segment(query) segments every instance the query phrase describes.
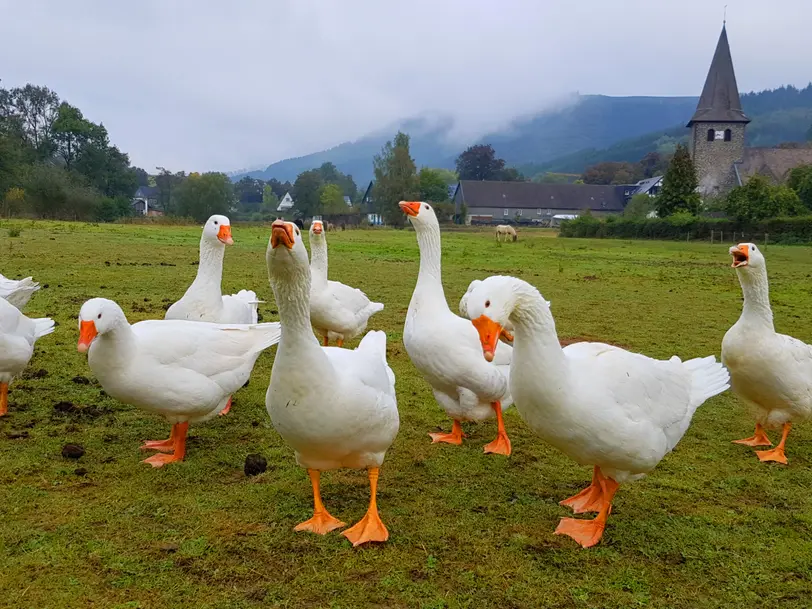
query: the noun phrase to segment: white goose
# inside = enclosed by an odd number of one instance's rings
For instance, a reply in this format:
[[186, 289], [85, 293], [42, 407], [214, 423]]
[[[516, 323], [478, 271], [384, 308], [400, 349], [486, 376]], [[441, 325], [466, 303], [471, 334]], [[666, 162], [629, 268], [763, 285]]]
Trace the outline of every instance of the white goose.
[[[258, 320], [258, 304], [263, 301], [258, 300], [254, 291], [240, 290], [236, 295], [222, 295], [221, 287], [225, 246], [233, 244], [230, 221], [226, 216], [212, 215], [204, 226], [201, 237], [199, 263], [196, 277], [181, 299], [169, 307], [165, 315], [165, 320], [178, 320], [199, 321], [224, 324], [256, 324]], [[232, 403], [230, 398], [227, 405], [219, 414], [226, 415], [230, 411]]]
[[258, 320], [258, 301], [254, 291], [242, 290], [234, 295], [223, 295], [221, 289], [225, 246], [233, 244], [230, 222], [226, 216], [212, 215], [204, 226], [200, 242], [200, 259], [196, 277], [181, 299], [169, 307], [165, 315], [166, 320], [179, 320], [200, 321], [225, 324], [256, 324]]
[[40, 287], [38, 282], [33, 281], [32, 277], [28, 277], [20, 280], [15, 280], [9, 279], [0, 274], [0, 298], [4, 299], [21, 311], [29, 301], [34, 292], [38, 291]]
[[282, 326], [282, 338], [278, 348], [266, 397], [266, 406], [275, 428], [295, 452], [297, 464], [307, 469], [313, 487], [314, 515], [294, 528], [322, 534], [345, 525], [329, 514], [322, 503], [319, 488], [320, 471], [345, 467], [368, 469], [371, 493], [368, 511], [360, 522], [342, 533], [356, 546], [369, 541], [386, 541], [389, 533], [378, 515], [376, 497], [379, 469], [399, 427], [394, 375], [386, 361], [386, 334], [379, 331], [368, 332], [355, 350], [320, 346], [311, 328], [309, 307], [310, 281], [307, 253], [299, 230], [294, 224], [278, 220], [272, 224], [272, 234], [266, 256], [270, 281], [275, 297]]
[[453, 420], [452, 433], [435, 433], [429, 434], [434, 441], [460, 445], [463, 437], [461, 421], [482, 421], [496, 416], [498, 429], [496, 439], [484, 447], [484, 452], [507, 455], [511, 454], [511, 444], [505, 429], [502, 413], [512, 402], [508, 386], [509, 365], [512, 347], [500, 342], [498, 347], [497, 360], [491, 363], [483, 360], [477, 333], [469, 321], [457, 316], [449, 309], [443, 289], [441, 271], [441, 240], [439, 224], [433, 208], [425, 202], [400, 202], [400, 206], [415, 228], [420, 252], [420, 264], [417, 283], [410, 302], [404, 329], [403, 342], [411, 361], [432, 388], [435, 398]]
[[54, 331], [54, 321], [48, 318], [31, 319], [25, 316], [15, 306], [0, 297], [0, 417], [8, 413], [8, 387], [12, 380], [24, 370], [33, 355], [34, 344], [36, 340]]
[[733, 392], [754, 410], [756, 417], [754, 436], [735, 442], [749, 446], [772, 446], [764, 428], [783, 427], [780, 443], [773, 449], [755, 452], [761, 461], [773, 461], [786, 464], [785, 445], [793, 421], [802, 421], [812, 417], [812, 347], [795, 338], [775, 332], [770, 303], [768, 281], [765, 259], [757, 246], [751, 243], [742, 243], [729, 249], [743, 291], [744, 301], [741, 316], [725, 335], [722, 344], [722, 360], [730, 372]]
[[312, 283], [310, 296], [311, 322], [316, 333], [322, 336], [324, 346], [329, 345], [329, 340], [334, 340], [340, 348], [345, 340], [349, 340], [363, 333], [371, 316], [385, 308], [383, 304], [370, 301], [364, 292], [339, 282], [328, 280], [328, 259], [325, 233], [322, 221], [313, 220], [310, 227], [311, 269]]
[[149, 320], [130, 325], [120, 306], [111, 300], [96, 298], [84, 302], [79, 315], [80, 334], [77, 348], [80, 353], [88, 352], [88, 364], [105, 391], [115, 399], [163, 416], [173, 426], [169, 440], [145, 442], [141, 450], [155, 450], [169, 454], [158, 454], [143, 461], [157, 467], [184, 459], [188, 424], [207, 420], [225, 408], [232, 394], [245, 384], [260, 353], [280, 340], [281, 330], [279, 322], [251, 325], [230, 325], [178, 320]]
[[492, 357], [502, 328], [510, 320], [514, 326], [514, 347], [510, 375], [510, 389], [520, 415], [537, 435], [581, 464], [594, 466], [592, 485], [579, 494], [561, 502], [578, 513], [597, 511], [599, 515], [593, 520], [562, 519], [555, 533], [569, 535], [584, 547], [595, 545], [601, 539], [617, 484], [642, 477], [653, 470], [663, 457], [673, 449], [685, 433], [697, 408], [709, 398], [728, 389], [729, 374], [713, 356], [683, 362], [676, 356], [664, 362], [602, 343], [576, 343], [561, 349], [550, 308], [535, 287], [514, 277], [495, 276], [484, 280], [469, 297], [469, 310], [474, 320], [486, 358]]

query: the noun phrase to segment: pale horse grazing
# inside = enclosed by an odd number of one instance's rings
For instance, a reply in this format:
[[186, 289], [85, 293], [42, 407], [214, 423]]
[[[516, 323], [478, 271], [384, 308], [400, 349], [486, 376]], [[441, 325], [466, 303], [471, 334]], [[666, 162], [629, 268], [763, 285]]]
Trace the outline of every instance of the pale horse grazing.
[[508, 225], [497, 225], [495, 232], [497, 241], [501, 241], [500, 237], [504, 236], [504, 241], [506, 241], [512, 237], [512, 241], [517, 241], [517, 235], [516, 231], [512, 226]]

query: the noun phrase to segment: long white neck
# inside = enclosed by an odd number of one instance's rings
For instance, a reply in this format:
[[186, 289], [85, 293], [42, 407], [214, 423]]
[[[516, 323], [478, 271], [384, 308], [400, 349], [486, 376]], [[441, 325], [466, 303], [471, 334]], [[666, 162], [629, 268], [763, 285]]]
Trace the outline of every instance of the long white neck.
[[199, 265], [196, 277], [188, 291], [197, 291], [206, 292], [212, 294], [216, 293], [219, 298], [222, 295], [221, 286], [223, 267], [223, 262], [225, 246], [219, 242], [214, 243], [203, 235], [201, 238], [200, 244]]
[[520, 280], [515, 280], [514, 286], [515, 304], [510, 319], [514, 326], [514, 360], [524, 360], [527, 355], [540, 361], [546, 374], [560, 374], [566, 366], [566, 358], [559, 343], [554, 319], [547, 304], [537, 290], [529, 284]]
[[310, 243], [311, 247], [311, 259], [310, 264], [312, 285], [321, 288], [326, 287], [328, 280], [328, 259], [326, 239], [322, 238], [311, 239]]
[[773, 315], [770, 305], [767, 273], [765, 266], [759, 268], [737, 269], [737, 274], [743, 291], [744, 303], [740, 321], [748, 324], [762, 326], [770, 330], [774, 330]]
[[[313, 332], [310, 320], [310, 292], [311, 284], [309, 267], [299, 267], [292, 260], [283, 265], [277, 265], [271, 273], [269, 264], [269, 278], [278, 308], [281, 325], [281, 337], [276, 358], [301, 357], [303, 354], [308, 357], [308, 374], [314, 374], [311, 365], [311, 358], [321, 358], [323, 365], [329, 365]], [[287, 255], [284, 251], [279, 255]]]
[[439, 225], [429, 224], [416, 227], [416, 232], [420, 254], [420, 261], [418, 279], [410, 304], [409, 308], [430, 306], [448, 308], [442, 283], [441, 264], [441, 241]]

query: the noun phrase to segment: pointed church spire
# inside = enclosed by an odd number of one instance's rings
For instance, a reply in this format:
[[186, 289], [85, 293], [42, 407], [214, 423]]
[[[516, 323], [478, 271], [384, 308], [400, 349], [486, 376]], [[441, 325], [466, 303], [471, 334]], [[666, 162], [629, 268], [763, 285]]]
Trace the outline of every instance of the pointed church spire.
[[745, 115], [742, 109], [738, 90], [725, 26], [723, 26], [716, 49], [696, 111], [687, 126], [691, 127], [695, 122], [720, 122], [747, 123], [751, 120]]

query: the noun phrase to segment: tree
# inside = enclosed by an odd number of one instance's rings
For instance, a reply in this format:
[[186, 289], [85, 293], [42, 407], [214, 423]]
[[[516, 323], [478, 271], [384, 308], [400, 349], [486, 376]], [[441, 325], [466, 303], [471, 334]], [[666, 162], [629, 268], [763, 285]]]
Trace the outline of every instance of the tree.
[[319, 167], [318, 171], [322, 181], [325, 184], [334, 184], [340, 187], [342, 194], [348, 196], [354, 201], [357, 196], [357, 187], [351, 175], [345, 174], [339, 171], [333, 163], [329, 162], [325, 162]]
[[342, 192], [341, 187], [335, 184], [326, 184], [321, 188], [320, 197], [320, 210], [322, 214], [329, 215], [334, 215], [345, 214], [349, 209], [344, 200], [344, 196]]
[[789, 173], [787, 184], [791, 189], [797, 193], [801, 201], [808, 209], [812, 210], [812, 165], [802, 165], [792, 169]]
[[274, 178], [272, 178], [266, 182], [271, 188], [278, 199], [281, 199], [285, 194], [294, 190], [293, 185], [288, 181], [286, 181], [285, 184]]
[[633, 219], [643, 219], [647, 217], [650, 212], [654, 210], [654, 202], [653, 198], [646, 194], [638, 194], [633, 196], [624, 209], [622, 216]]
[[253, 178], [249, 176], [245, 176], [234, 185], [235, 197], [240, 203], [247, 204], [260, 204], [263, 199], [263, 190], [265, 185], [263, 181]]
[[155, 179], [156, 185], [159, 190], [158, 206], [166, 215], [173, 215], [175, 212], [174, 197], [181, 182], [186, 179], [185, 172], [181, 172], [173, 173], [162, 167], [157, 167], [159, 172]]
[[293, 196], [296, 209], [305, 217], [310, 217], [319, 213], [321, 188], [323, 184], [319, 170], [309, 170], [299, 174], [293, 186]]
[[498, 173], [497, 179], [503, 181], [525, 181], [525, 176], [514, 167], [507, 167]]
[[0, 200], [0, 216], [8, 218], [18, 214], [23, 210], [25, 203], [25, 191], [19, 187], [14, 187], [5, 192], [5, 194], [2, 200]]
[[448, 200], [448, 185], [444, 179], [443, 175], [436, 170], [424, 166], [420, 171], [418, 177], [419, 198], [423, 201], [438, 203]]
[[460, 180], [499, 180], [501, 174], [505, 167], [505, 160], [496, 158], [495, 151], [491, 145], [481, 144], [472, 146], [465, 150], [456, 160], [456, 169]]
[[28, 84], [23, 87], [12, 89], [6, 96], [6, 103], [10, 106], [9, 110], [19, 117], [24, 134], [32, 147], [36, 152], [39, 160], [44, 160], [52, 154], [52, 143], [51, 138], [53, 125], [58, 116], [58, 111], [60, 104], [57, 94], [46, 87], [42, 87]]
[[136, 178], [138, 187], [145, 186], [143, 187], [150, 186], [149, 175], [144, 169], [137, 167], [133, 167], [133, 170], [135, 173]]
[[756, 174], [751, 177], [745, 185], [734, 188], [729, 194], [724, 204], [724, 209], [727, 215], [741, 222], [753, 222], [773, 217], [798, 215], [807, 211], [797, 193], [786, 185], [773, 186], [768, 179], [760, 174]]
[[641, 165], [625, 162], [602, 162], [587, 168], [583, 175], [584, 182], [588, 184], [600, 184], [604, 185], [615, 184], [628, 184], [635, 183], [642, 178], [643, 171]]
[[233, 187], [230, 179], [224, 173], [209, 172], [204, 174], [192, 173], [177, 186], [176, 190], [177, 210], [179, 215], [191, 217], [198, 222], [205, 222], [212, 214], [228, 214], [234, 203]]
[[454, 185], [459, 181], [459, 176], [453, 171], [448, 169], [440, 168], [431, 168], [435, 173], [442, 178], [445, 184], [449, 186]]
[[374, 199], [378, 207], [377, 212], [382, 215], [387, 224], [402, 226], [405, 219], [397, 204], [402, 200], [412, 200], [418, 197], [419, 191], [415, 164], [410, 155], [410, 138], [406, 133], [398, 132], [393, 141], [388, 141], [379, 154], [374, 157], [373, 163], [375, 176]]
[[86, 120], [79, 109], [64, 102], [59, 105], [57, 117], [53, 123], [53, 138], [56, 146], [56, 150], [64, 162], [67, 169], [71, 169], [75, 161], [81, 153], [84, 146], [92, 140], [96, 140], [96, 144], [100, 147], [107, 144], [107, 135], [105, 129]]
[[665, 175], [660, 193], [656, 198], [655, 203], [659, 217], [666, 217], [679, 211], [683, 211], [695, 215], [699, 212], [701, 204], [700, 197], [697, 191], [698, 182], [694, 165], [687, 148], [680, 144], [677, 148]]

